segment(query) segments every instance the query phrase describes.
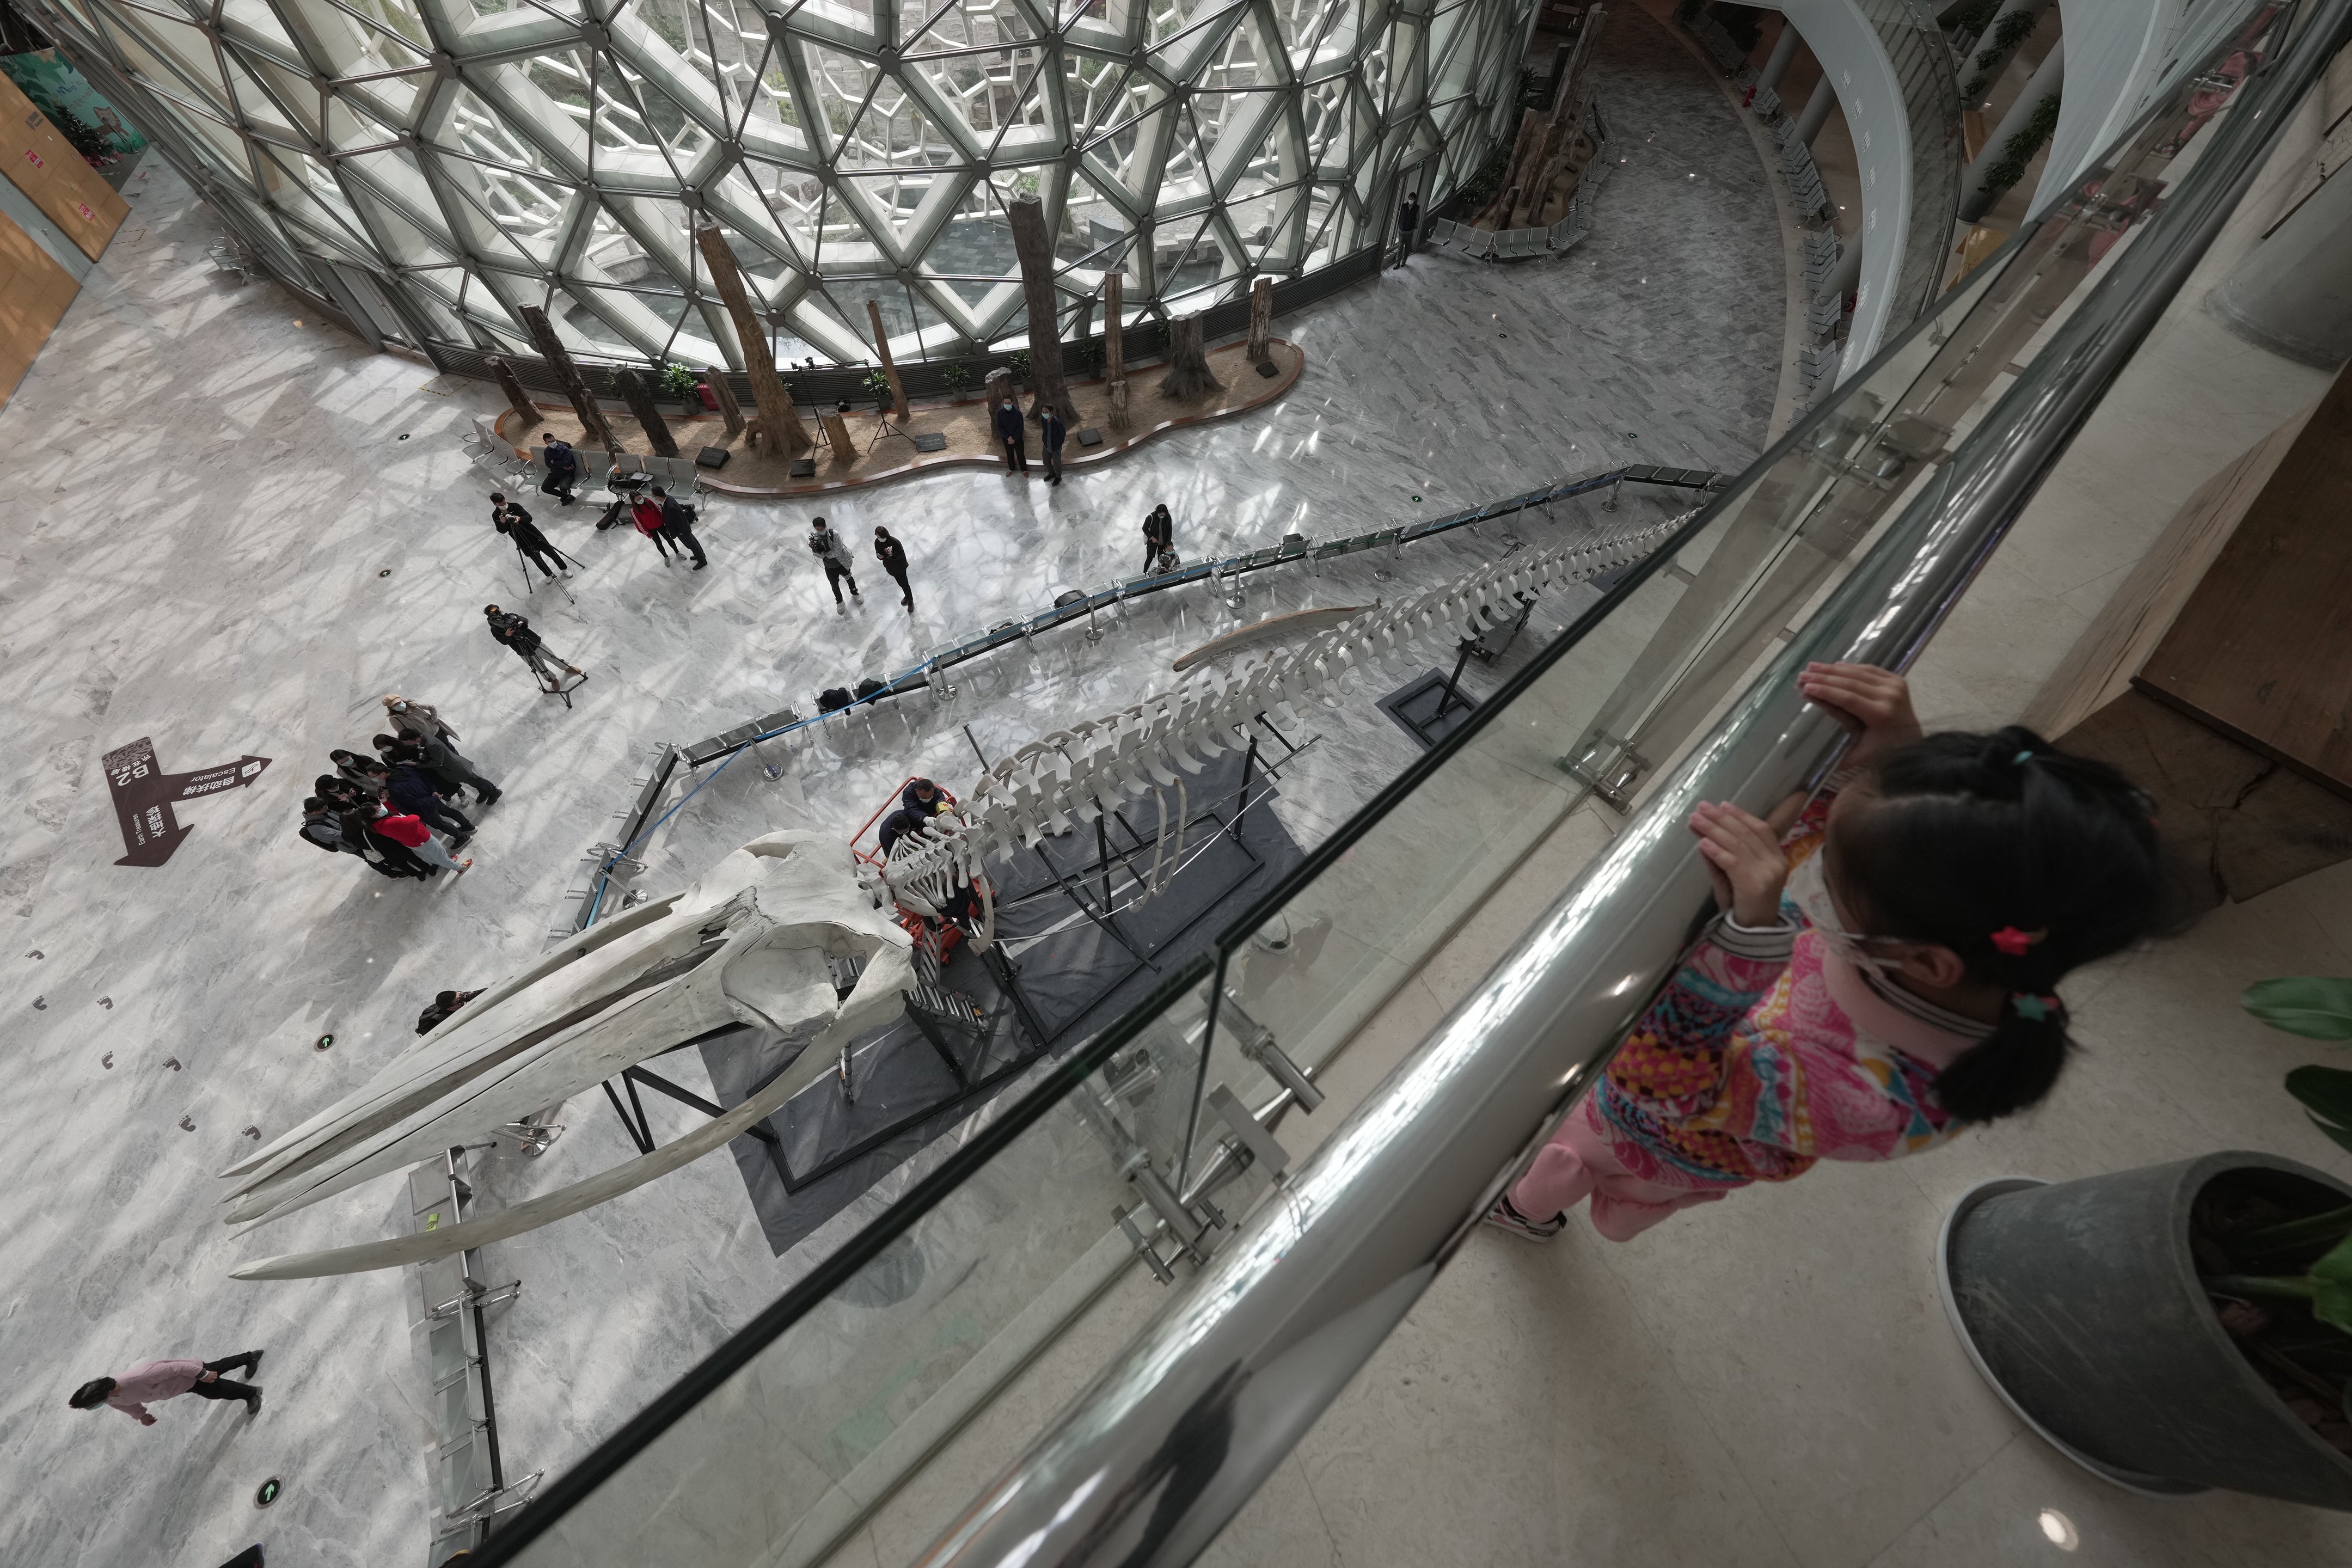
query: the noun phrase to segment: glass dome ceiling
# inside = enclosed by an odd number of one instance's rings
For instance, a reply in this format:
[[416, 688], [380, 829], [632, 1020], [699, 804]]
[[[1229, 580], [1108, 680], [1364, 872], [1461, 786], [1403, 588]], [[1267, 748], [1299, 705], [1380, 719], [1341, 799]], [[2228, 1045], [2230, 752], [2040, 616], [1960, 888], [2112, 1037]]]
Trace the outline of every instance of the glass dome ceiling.
[[1092, 335], [1104, 278], [1120, 272], [1129, 325], [1235, 298], [1256, 275], [1299, 278], [1384, 237], [1401, 167], [1428, 164], [1423, 190], [1442, 195], [1475, 168], [1512, 114], [1529, 0], [31, 0], [85, 69], [115, 82], [148, 132], [285, 280], [404, 341], [530, 355], [516, 307], [542, 303], [575, 355], [625, 363], [743, 363], [691, 234], [698, 220], [719, 224], [772, 330], [777, 360], [853, 365], [874, 358], [865, 303], [877, 300], [898, 359], [952, 358], [1026, 336], [1005, 201], [1034, 192], [1055, 233], [1065, 340]]

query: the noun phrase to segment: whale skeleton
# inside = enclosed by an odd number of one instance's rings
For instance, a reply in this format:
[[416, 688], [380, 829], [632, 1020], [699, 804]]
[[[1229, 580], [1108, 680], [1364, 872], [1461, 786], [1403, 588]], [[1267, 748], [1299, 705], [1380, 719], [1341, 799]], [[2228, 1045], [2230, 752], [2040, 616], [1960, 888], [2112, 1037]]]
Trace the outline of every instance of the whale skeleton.
[[[995, 906], [984, 863], [1095, 819], [1124, 798], [1150, 792], [1159, 803], [1159, 841], [1136, 903], [1156, 895], [1182, 864], [1191, 777], [1268, 712], [1295, 722], [1437, 638], [1470, 637], [1513, 616], [1526, 598], [1550, 584], [1586, 581], [1639, 560], [1668, 537], [1690, 513], [1619, 536], [1505, 558], [1392, 605], [1371, 606], [1297, 645], [1195, 670], [1170, 691], [1038, 738], [992, 763], [953, 815], [932, 819], [898, 841], [886, 863], [860, 861], [836, 839], [798, 829], [764, 835], [726, 857], [688, 889], [602, 922], [478, 995], [361, 1087], [228, 1169], [230, 1223], [265, 1223], [499, 1131], [678, 1045], [749, 1026], [803, 1047], [787, 1069], [737, 1108], [654, 1152], [505, 1210], [430, 1232], [257, 1260], [232, 1271], [241, 1280], [310, 1278], [404, 1266], [507, 1238], [618, 1196], [727, 1143], [831, 1070], [839, 1047], [899, 1016], [915, 977], [911, 939], [890, 907], [937, 919], [964, 886], [977, 889], [979, 945], [994, 942]], [[827, 957], [864, 963], [853, 988], [837, 996]]]
[[[877, 899], [938, 919], [959, 887], [975, 887], [983, 903], [977, 940], [984, 946], [995, 937], [986, 863], [1099, 817], [1130, 796], [1151, 794], [1158, 804], [1160, 832], [1137, 903], [1156, 895], [1182, 859], [1188, 800], [1184, 779], [1202, 773], [1205, 759], [1242, 746], [1245, 728], [1268, 712], [1295, 722], [1309, 709], [1336, 702], [1350, 676], [1363, 681], [1394, 670], [1426, 641], [1472, 637], [1515, 616], [1522, 601], [1549, 584], [1589, 580], [1637, 561], [1654, 550], [1691, 512], [1636, 531], [1484, 564], [1450, 583], [1390, 605], [1374, 605], [1297, 644], [1199, 669], [1167, 692], [1040, 737], [993, 762], [952, 814], [932, 818], [898, 841], [886, 863], [860, 862], [856, 874]], [[1178, 794], [1171, 850], [1166, 791]]]

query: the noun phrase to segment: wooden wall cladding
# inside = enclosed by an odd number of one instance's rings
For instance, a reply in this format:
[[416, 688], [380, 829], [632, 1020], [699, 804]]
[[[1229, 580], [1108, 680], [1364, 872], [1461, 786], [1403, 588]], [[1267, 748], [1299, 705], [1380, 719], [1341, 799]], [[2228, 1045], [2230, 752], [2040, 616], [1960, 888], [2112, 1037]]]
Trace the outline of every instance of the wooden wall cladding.
[[2352, 368], [2347, 368], [2313, 413], [2133, 682], [2138, 689], [2341, 794], [2352, 797]]
[[128, 203], [101, 179], [10, 79], [0, 75], [0, 168], [90, 259], [97, 259], [129, 214]]
[[0, 404], [5, 404], [78, 291], [78, 281], [16, 223], [0, 215]]

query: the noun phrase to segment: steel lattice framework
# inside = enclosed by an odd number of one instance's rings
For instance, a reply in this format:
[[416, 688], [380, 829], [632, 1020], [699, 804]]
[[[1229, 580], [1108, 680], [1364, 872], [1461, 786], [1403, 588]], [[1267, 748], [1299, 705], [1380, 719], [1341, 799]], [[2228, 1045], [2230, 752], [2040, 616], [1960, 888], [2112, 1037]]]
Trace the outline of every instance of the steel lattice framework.
[[1424, 191], [1441, 197], [1475, 169], [1512, 115], [1531, 0], [33, 0], [33, 8], [86, 70], [120, 92], [146, 132], [283, 279], [393, 339], [528, 355], [517, 307], [543, 303], [575, 354], [620, 362], [743, 364], [730, 321], [706, 280], [691, 229], [700, 220], [719, 224], [772, 330], [776, 358], [854, 364], [874, 358], [865, 301], [879, 300], [895, 354], [912, 360], [971, 353], [1026, 331], [1005, 201], [1034, 191], [1055, 234], [1066, 339], [1088, 335], [1105, 276], [1123, 272], [1128, 324], [1224, 301], [1261, 274], [1297, 279], [1382, 239], [1400, 170], [1429, 164]]

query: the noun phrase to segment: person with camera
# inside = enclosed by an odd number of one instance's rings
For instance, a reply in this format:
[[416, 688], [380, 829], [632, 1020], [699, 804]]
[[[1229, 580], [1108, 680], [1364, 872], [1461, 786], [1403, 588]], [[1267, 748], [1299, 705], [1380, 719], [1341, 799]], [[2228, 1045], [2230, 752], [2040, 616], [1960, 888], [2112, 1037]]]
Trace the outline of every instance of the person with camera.
[[1143, 568], [1145, 576], [1173, 568], [1172, 529], [1172, 516], [1164, 503], [1160, 503], [1145, 519], [1142, 530], [1146, 544], [1146, 558]]
[[531, 667], [543, 689], [552, 692], [562, 688], [561, 675], [549, 666], [560, 664], [562, 674], [583, 675], [580, 668], [562, 661], [547, 652], [539, 635], [530, 627], [527, 617], [502, 610], [497, 604], [490, 604], [484, 610], [493, 639], [509, 647]]
[[655, 486], [650, 489], [650, 496], [658, 505], [662, 520], [662, 531], [668, 539], [674, 551], [691, 552], [694, 561], [693, 570], [702, 570], [707, 564], [707, 557], [692, 531], [692, 525], [696, 518], [696, 508], [690, 503], [670, 496], [663, 487]]
[[853, 574], [851, 551], [845, 539], [831, 529], [824, 516], [813, 518], [806, 542], [810, 551], [823, 562], [828, 583], [836, 603], [836, 614], [845, 615], [841, 584], [845, 581], [848, 582], [850, 596], [862, 606], [862, 596]]
[[557, 550], [534, 523], [529, 512], [518, 503], [509, 502], [503, 493], [493, 492], [491, 519], [496, 531], [509, 538], [522, 557], [536, 564], [551, 580], [560, 572], [568, 578], [572, 562]]

